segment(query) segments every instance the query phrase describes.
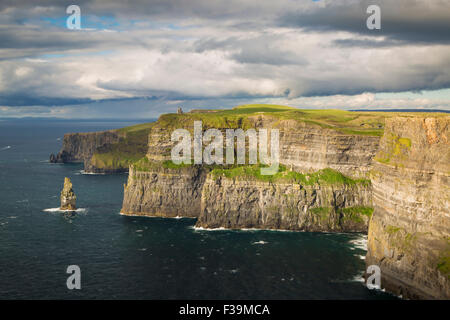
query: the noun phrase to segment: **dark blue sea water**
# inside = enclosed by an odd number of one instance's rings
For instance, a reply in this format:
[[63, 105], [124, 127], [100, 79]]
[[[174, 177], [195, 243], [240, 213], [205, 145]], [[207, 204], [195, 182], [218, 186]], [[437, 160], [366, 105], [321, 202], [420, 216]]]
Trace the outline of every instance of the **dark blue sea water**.
[[[126, 174], [110, 175], [82, 175], [82, 164], [48, 164], [48, 155], [60, 149], [62, 135], [67, 132], [84, 132], [122, 127], [133, 123], [41, 121], [0, 121], [0, 299], [248, 299], [389, 299], [394, 298], [382, 292], [369, 290], [358, 280], [364, 270], [364, 237], [359, 234], [331, 234], [266, 231], [203, 231], [194, 229], [195, 219], [166, 219], [120, 216], [120, 211]], [[43, 210], [59, 207], [59, 194], [66, 176], [71, 178], [78, 198], [77, 205], [86, 211], [71, 215]], [[70, 265], [78, 265], [81, 269], [81, 290], [68, 290], [66, 268]]]

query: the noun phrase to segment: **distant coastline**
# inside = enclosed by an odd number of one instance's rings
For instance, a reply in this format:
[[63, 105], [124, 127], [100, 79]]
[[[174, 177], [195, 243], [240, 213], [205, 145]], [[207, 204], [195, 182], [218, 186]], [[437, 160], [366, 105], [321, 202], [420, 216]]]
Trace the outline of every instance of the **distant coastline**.
[[450, 113], [450, 110], [430, 109], [353, 109], [355, 110], [350, 110], [348, 111], [367, 112], [419, 112], [436, 113], [440, 113], [438, 112], [445, 113]]

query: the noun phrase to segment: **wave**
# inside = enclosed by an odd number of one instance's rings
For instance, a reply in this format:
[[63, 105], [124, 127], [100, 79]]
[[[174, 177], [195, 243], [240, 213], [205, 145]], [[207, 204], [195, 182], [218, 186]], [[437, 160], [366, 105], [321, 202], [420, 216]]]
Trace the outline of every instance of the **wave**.
[[223, 228], [225, 227], [215, 228], [205, 228], [201, 227], [191, 226], [192, 227], [188, 227], [194, 230], [195, 231], [232, 231], [231, 229]]
[[7, 150], [11, 148], [11, 146], [8, 146], [1, 148], [0, 151]]
[[221, 227], [217, 228], [208, 228], [192, 226], [190, 228], [194, 229], [196, 231], [222, 231], [243, 232], [257, 232], [261, 231], [280, 232], [304, 232], [300, 230], [295, 230], [275, 229], [269, 229], [249, 228], [233, 229]]
[[365, 282], [364, 273], [360, 273], [362, 274], [359, 274], [355, 276], [351, 279], [348, 281], [353, 282], [359, 282], [365, 284]]
[[76, 172], [80, 173], [78, 174], [87, 175], [106, 175], [106, 173], [101, 173], [87, 172], [84, 170], [80, 170]]
[[153, 218], [170, 219], [177, 219], [175, 220], [182, 219], [197, 219], [194, 217], [189, 217], [179, 216], [171, 217], [153, 216], [146, 215], [132, 214], [125, 214], [121, 212], [118, 213], [123, 216], [138, 217]]
[[43, 209], [43, 211], [48, 212], [85, 212], [88, 210], [85, 208], [79, 208], [75, 210], [62, 210], [59, 208], [49, 208], [47, 209]]
[[263, 231], [280, 232], [305, 232], [302, 230], [296, 230], [278, 229], [270, 229], [252, 228], [243, 228], [241, 229], [237, 229], [234, 231]]
[[259, 241], [251, 243], [255, 245], [262, 245], [270, 243], [262, 240]]
[[367, 243], [368, 245], [367, 235], [362, 235], [358, 238], [352, 240], [348, 242], [353, 246], [351, 248], [352, 250], [356, 249], [360, 249], [366, 251], [367, 251]]

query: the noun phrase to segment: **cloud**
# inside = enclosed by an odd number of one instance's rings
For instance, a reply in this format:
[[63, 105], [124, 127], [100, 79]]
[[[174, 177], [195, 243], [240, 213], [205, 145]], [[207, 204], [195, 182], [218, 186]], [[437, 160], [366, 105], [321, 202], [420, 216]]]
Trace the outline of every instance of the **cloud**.
[[[395, 1], [385, 0], [363, 0], [331, 1], [324, 1], [322, 7], [316, 7], [309, 10], [299, 9], [287, 12], [278, 19], [278, 24], [282, 26], [298, 27], [310, 31], [345, 31], [370, 36], [377, 36], [381, 35], [390, 40], [395, 40], [404, 44], [414, 43], [445, 44], [450, 44], [450, 20], [448, 14], [450, 10], [450, 2], [443, 0], [432, 0], [428, 1], [418, 0], [399, 0]], [[366, 11], [369, 5], [378, 5], [381, 10], [381, 31], [373, 31], [366, 28], [366, 20], [369, 15]]]
[[[350, 105], [381, 107], [369, 97], [381, 92], [393, 92], [450, 89], [450, 22], [448, 15], [450, 2], [438, 0], [391, 1], [322, 0], [317, 2], [309, 1], [176, 1], [172, 0], [123, 2], [119, 1], [78, 1], [82, 14], [94, 27], [78, 31], [64, 29], [65, 7], [60, 1], [46, 0], [37, 5], [30, 1], [2, 1], [0, 5], [0, 106], [16, 108], [55, 108], [63, 106], [65, 110], [76, 108], [92, 115], [98, 113], [85, 110], [104, 110], [104, 105], [128, 104], [132, 101], [142, 101], [133, 105], [134, 111], [146, 114], [138, 105], [148, 103], [157, 108], [169, 108], [172, 101], [184, 101], [196, 107], [221, 101], [226, 105], [233, 103], [272, 100], [311, 106], [337, 106], [343, 96], [342, 109]], [[365, 27], [366, 9], [369, 4], [380, 4], [382, 12], [382, 31], [370, 31]], [[390, 99], [402, 106], [417, 106], [418, 101], [427, 106], [435, 106], [435, 101]], [[439, 103], [445, 108], [449, 103]]]

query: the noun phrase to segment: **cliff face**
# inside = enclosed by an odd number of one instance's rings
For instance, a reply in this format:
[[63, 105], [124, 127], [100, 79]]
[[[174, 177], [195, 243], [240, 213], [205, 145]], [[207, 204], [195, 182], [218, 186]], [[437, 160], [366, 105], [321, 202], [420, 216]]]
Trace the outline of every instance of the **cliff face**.
[[146, 123], [120, 129], [100, 132], [85, 133], [65, 134], [62, 149], [56, 156], [52, 154], [49, 161], [55, 163], [76, 162], [84, 162], [84, 171], [92, 173], [108, 173], [127, 172], [130, 164], [142, 158], [147, 153], [149, 132], [154, 123]]
[[306, 123], [295, 124], [292, 120], [286, 120], [279, 123], [280, 131], [280, 163], [300, 171], [314, 171], [325, 168], [331, 168], [351, 177], [364, 177], [369, 171], [371, 167], [371, 161], [377, 150], [380, 138], [376, 136], [370, 136], [346, 134], [330, 129], [322, 128]]
[[[326, 185], [304, 186], [300, 184], [264, 183], [252, 180], [228, 180], [224, 178], [214, 180], [210, 174], [206, 180], [207, 168], [161, 169], [163, 161], [170, 161], [170, 153], [173, 146], [170, 135], [173, 130], [180, 127], [193, 132], [193, 121], [181, 121], [175, 125], [176, 120], [166, 121], [160, 119], [150, 131], [146, 158], [152, 162], [161, 164], [145, 170], [131, 166], [127, 185], [124, 190], [124, 200], [122, 210], [123, 214], [162, 216], [199, 216], [198, 226], [211, 228], [218, 227], [237, 228], [246, 227], [280, 229], [322, 231], [367, 231], [368, 216], [359, 212], [372, 207], [370, 185]], [[269, 115], [257, 115], [248, 117], [245, 121], [225, 121], [229, 127], [246, 129], [275, 128], [280, 131], [280, 163], [296, 171], [309, 172], [330, 167], [353, 177], [365, 176], [370, 169], [370, 164], [378, 145], [379, 137], [365, 135], [345, 134], [329, 128], [323, 128], [318, 125], [300, 121], [282, 120]], [[214, 126], [224, 133], [227, 127], [203, 121], [203, 131]], [[275, 210], [278, 205], [280, 211]]]
[[195, 166], [177, 169], [165, 168], [161, 166], [148, 171], [138, 171], [131, 166], [129, 172], [128, 181], [124, 188], [124, 198], [121, 213], [127, 215], [138, 215], [168, 217], [184, 216], [185, 217], [198, 217], [201, 208], [200, 204], [202, 188], [206, 177], [206, 171], [200, 168]]
[[114, 130], [107, 131], [86, 133], [69, 133], [64, 135], [62, 148], [59, 153], [54, 157], [53, 153], [50, 157], [50, 162], [56, 163], [77, 162], [81, 162], [88, 163], [96, 150], [101, 147], [109, 144], [118, 143], [120, 136], [118, 132]]
[[[269, 115], [256, 115], [247, 117], [246, 122], [239, 123], [235, 126], [245, 129], [253, 128], [257, 130], [261, 128], [270, 129], [278, 129], [280, 134], [279, 150], [280, 154], [280, 163], [301, 172], [309, 172], [327, 168], [331, 168], [351, 177], [365, 177], [371, 168], [371, 161], [377, 151], [380, 137], [376, 136], [345, 133], [336, 130], [305, 122], [293, 120], [282, 120]], [[174, 145], [171, 141], [171, 130], [157, 123], [150, 132], [147, 157], [152, 160], [159, 161], [170, 160], [170, 151]], [[181, 123], [179, 127], [192, 131], [193, 121]], [[225, 130], [229, 127], [215, 127], [222, 131], [225, 139]], [[203, 130], [209, 129], [208, 123], [204, 122]]]
[[255, 181], [251, 179], [234, 179], [223, 177], [214, 178], [210, 173], [204, 185], [201, 200], [201, 212], [197, 223], [197, 227], [212, 228], [253, 228], [316, 231], [337, 232], [367, 232], [368, 223], [370, 216], [372, 203], [370, 185], [357, 184], [353, 185], [321, 185], [310, 186], [293, 183]]
[[449, 182], [450, 168], [450, 145], [449, 118], [431, 118], [421, 117], [408, 118], [400, 117], [387, 120], [384, 134], [374, 164], [372, 181], [375, 210], [370, 223], [368, 238], [368, 251], [366, 259], [367, 265], [377, 265], [381, 268], [382, 284], [387, 290], [409, 298], [431, 298], [450, 299], [450, 186]]

